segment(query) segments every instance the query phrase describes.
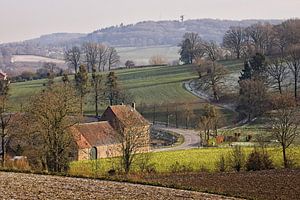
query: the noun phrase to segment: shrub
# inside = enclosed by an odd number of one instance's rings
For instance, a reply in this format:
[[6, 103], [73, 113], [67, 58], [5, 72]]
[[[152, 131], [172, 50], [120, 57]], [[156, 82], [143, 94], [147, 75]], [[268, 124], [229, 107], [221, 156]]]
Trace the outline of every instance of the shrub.
[[109, 171], [107, 172], [109, 176], [113, 176], [116, 175], [116, 170], [114, 169], [109, 169], [111, 170], [107, 170]]
[[28, 159], [19, 159], [15, 160], [9, 159], [5, 161], [5, 167], [13, 169], [24, 170], [29, 170], [31, 169], [27, 160]]
[[273, 163], [268, 154], [266, 153], [261, 153], [255, 150], [253, 152], [249, 154], [246, 164], [246, 170], [249, 171], [255, 171], [259, 170], [272, 169], [274, 168]]
[[156, 171], [155, 167], [153, 163], [150, 163], [151, 157], [152, 159], [152, 154], [150, 153], [143, 153], [145, 154], [140, 154], [137, 158], [136, 163], [138, 168], [140, 172], [145, 173], [152, 173], [156, 172]]
[[244, 153], [241, 147], [239, 146], [235, 146], [232, 151], [229, 158], [230, 159], [231, 167], [238, 172], [243, 168], [244, 162]]
[[219, 159], [216, 164], [216, 166], [217, 170], [221, 172], [225, 172], [226, 170], [226, 163], [224, 155], [221, 155]]
[[188, 166], [181, 164], [180, 163], [176, 161], [176, 162], [171, 165], [170, 167], [170, 171], [173, 173], [184, 172], [188, 172], [192, 171], [192, 168]]

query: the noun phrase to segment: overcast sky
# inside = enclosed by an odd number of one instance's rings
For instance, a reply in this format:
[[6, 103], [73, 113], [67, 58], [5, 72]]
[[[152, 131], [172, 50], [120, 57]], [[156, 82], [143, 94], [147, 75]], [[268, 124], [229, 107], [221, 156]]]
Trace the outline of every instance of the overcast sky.
[[128, 24], [146, 20], [154, 20], [179, 19], [179, 15], [185, 15], [185, 19], [207, 18], [230, 19], [284, 19], [300, 17], [300, 0], [0, 0], [0, 43], [6, 42], [17, 41], [37, 37], [43, 34], [58, 32], [75, 32], [86, 33], [103, 27], [120, 24], [121, 23]]

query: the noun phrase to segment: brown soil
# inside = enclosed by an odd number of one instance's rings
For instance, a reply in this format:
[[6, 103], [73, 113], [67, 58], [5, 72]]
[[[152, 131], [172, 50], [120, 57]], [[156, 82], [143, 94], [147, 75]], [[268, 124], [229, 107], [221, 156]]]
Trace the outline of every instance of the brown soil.
[[114, 182], [110, 181], [104, 181], [88, 179], [54, 176], [50, 176], [30, 174], [0, 172], [0, 199], [8, 200], [11, 199], [63, 199], [85, 199], [83, 200], [92, 199], [136, 199], [134, 200], [145, 199], [156, 200], [160, 199], [164, 200], [171, 199], [206, 199], [210, 200], [227, 199], [234, 199], [232, 198], [208, 194], [198, 192], [188, 191], [158, 187], [135, 184]]
[[[300, 199], [300, 170], [270, 170], [268, 171], [229, 173], [191, 173], [171, 174], [149, 175], [142, 177], [143, 181], [151, 183], [158, 183], [166, 186], [180, 188], [190, 189], [198, 191], [222, 194], [250, 199], [285, 199], [287, 200]], [[141, 177], [137, 178], [141, 180]]]

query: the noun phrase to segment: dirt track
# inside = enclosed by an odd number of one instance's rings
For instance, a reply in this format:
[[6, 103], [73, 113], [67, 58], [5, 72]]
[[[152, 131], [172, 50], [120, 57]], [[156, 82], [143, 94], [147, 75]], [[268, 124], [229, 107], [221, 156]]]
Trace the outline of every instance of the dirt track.
[[52, 176], [37, 175], [31, 174], [9, 173], [0, 172], [0, 199], [10, 200], [11, 199], [133, 199], [137, 200], [142, 199], [185, 199], [233, 199], [231, 198], [196, 192], [180, 190], [134, 184], [124, 183], [86, 179]]

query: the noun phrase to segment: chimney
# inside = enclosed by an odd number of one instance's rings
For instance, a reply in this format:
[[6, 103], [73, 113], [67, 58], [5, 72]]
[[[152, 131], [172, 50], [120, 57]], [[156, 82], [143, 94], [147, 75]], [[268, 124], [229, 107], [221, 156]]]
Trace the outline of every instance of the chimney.
[[136, 109], [136, 106], [134, 102], [133, 101], [131, 105], [134, 110]]

